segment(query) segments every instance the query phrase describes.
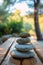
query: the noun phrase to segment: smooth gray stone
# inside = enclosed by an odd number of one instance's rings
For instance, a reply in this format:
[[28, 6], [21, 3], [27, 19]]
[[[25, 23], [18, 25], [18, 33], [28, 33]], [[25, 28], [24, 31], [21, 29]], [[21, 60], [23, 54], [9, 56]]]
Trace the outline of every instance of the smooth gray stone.
[[13, 36], [10, 34], [8, 35], [3, 35], [2, 38], [2, 42], [4, 42], [9, 38]]
[[20, 33], [19, 36], [20, 37], [24, 38], [29, 37], [30, 37], [30, 34], [26, 32], [22, 32], [24, 33]]
[[34, 47], [32, 44], [23, 44], [25, 45], [21, 44], [16, 44], [15, 47], [18, 51], [26, 52], [35, 48]]
[[25, 53], [24, 52], [20, 52], [15, 49], [16, 50], [12, 50], [10, 53], [13, 58], [25, 58], [34, 57], [36, 55], [34, 53], [30, 51]]
[[17, 42], [19, 44], [25, 44], [30, 43], [30, 38], [26, 37], [28, 38], [23, 38], [17, 39], [16, 43]]

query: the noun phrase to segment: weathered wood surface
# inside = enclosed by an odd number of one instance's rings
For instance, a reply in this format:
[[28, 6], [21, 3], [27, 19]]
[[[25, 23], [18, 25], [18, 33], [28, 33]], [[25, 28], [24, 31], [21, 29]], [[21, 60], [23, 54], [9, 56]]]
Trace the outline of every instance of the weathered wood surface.
[[42, 62], [43, 62], [43, 41], [36, 41], [38, 42], [33, 43], [35, 42], [31, 43], [35, 46], [35, 49], [34, 49], [37, 54]]
[[15, 38], [10, 38], [2, 44], [0, 46], [0, 64], [1, 64], [9, 51], [11, 46], [12, 46], [13, 42], [14, 42]]
[[39, 41], [37, 42], [41, 47], [42, 49], [43, 47], [43, 41]]
[[[16, 41], [16, 39], [10, 50], [7, 56], [2, 64], [3, 65], [20, 65], [20, 61], [18, 60], [13, 59], [10, 54], [10, 53], [14, 48]], [[35, 52], [34, 52], [34, 50], [32, 51], [35, 53], [35, 58], [25, 59], [22, 64], [23, 65], [43, 65], [42, 63]]]

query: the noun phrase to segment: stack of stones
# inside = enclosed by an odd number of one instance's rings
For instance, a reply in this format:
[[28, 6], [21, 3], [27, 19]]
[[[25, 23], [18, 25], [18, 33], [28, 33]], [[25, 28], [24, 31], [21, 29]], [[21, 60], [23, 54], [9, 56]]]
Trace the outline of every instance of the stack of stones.
[[27, 33], [23, 33], [19, 35], [20, 37], [20, 39], [17, 39], [17, 42], [16, 40], [17, 44], [16, 43], [15, 47], [16, 48], [11, 51], [11, 55], [14, 59], [15, 57], [18, 58], [25, 58], [34, 57], [34, 53], [32, 51], [33, 47], [34, 48], [32, 44], [30, 42], [30, 38], [29, 40], [30, 35]]

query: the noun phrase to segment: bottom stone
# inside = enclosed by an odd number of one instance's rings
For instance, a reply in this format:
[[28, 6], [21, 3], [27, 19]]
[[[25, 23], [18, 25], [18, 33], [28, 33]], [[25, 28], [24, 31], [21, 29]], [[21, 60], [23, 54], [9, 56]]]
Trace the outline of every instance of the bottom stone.
[[35, 55], [32, 51], [26, 52], [20, 52], [16, 50], [12, 50], [10, 53], [13, 58], [25, 58], [34, 57]]

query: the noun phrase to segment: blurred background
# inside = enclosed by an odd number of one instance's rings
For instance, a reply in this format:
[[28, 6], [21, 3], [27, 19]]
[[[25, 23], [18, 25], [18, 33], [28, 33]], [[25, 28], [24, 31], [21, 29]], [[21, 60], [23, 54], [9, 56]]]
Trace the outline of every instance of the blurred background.
[[[17, 33], [18, 34], [22, 32], [27, 32], [31, 34], [29, 35], [36, 36], [35, 30], [34, 19], [34, 0], [0, 0], [0, 37], [4, 35], [7, 35]], [[43, 35], [43, 0], [40, 0], [39, 11], [38, 10], [39, 17], [38, 15], [39, 24], [42, 37]], [[36, 1], [37, 1], [38, 0], [36, 0]]]

